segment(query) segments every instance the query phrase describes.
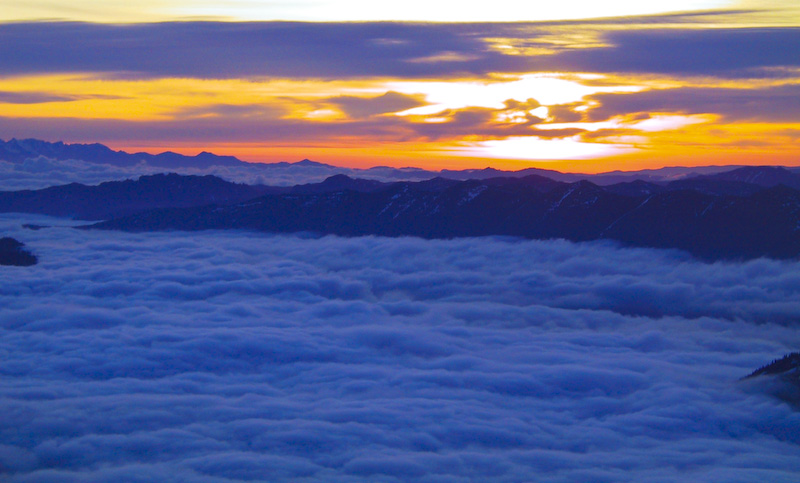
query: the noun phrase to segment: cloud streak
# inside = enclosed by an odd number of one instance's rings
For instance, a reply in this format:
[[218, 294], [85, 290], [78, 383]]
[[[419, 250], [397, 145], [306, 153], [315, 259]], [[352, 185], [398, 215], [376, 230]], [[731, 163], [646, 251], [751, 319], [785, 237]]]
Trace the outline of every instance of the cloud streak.
[[575, 69], [596, 72], [664, 74], [679, 76], [712, 76], [724, 78], [764, 77], [769, 69], [798, 67], [800, 28], [779, 28], [661, 29], [637, 29], [607, 32], [602, 37], [608, 45], [595, 48], [567, 50], [544, 61], [552, 68], [570, 71]]
[[[0, 50], [0, 61], [9, 66], [4, 75], [49, 72], [111, 72], [123, 77], [161, 77], [184, 76], [206, 78], [233, 78], [253, 76], [320, 78], [345, 78], [371, 76], [392, 76], [413, 77], [462, 73], [480, 74], [494, 69], [502, 56], [486, 51], [483, 42], [469, 28], [457, 25], [380, 23], [332, 24], [285, 23], [281, 22], [247, 23], [181, 22], [121, 26], [77, 23], [51, 23], [45, 30], [40, 23], [0, 25], [0, 36], [4, 41]], [[422, 64], [409, 61], [438, 54], [443, 52], [478, 54], [477, 60]]]
[[424, 100], [418, 97], [410, 96], [391, 91], [380, 96], [367, 98], [352, 96], [340, 96], [328, 99], [328, 102], [336, 105], [342, 110], [351, 118], [363, 118], [382, 114], [398, 112], [425, 105]]
[[679, 479], [714, 480], [735, 478], [790, 481], [800, 469], [796, 456], [800, 419], [789, 407], [735, 380], [798, 344], [797, 262], [698, 263], [677, 252], [618, 248], [612, 244], [490, 239], [440, 240], [274, 236], [247, 233], [139, 234], [84, 232], [61, 227], [32, 231], [19, 228], [22, 222], [65, 225], [63, 220], [5, 215], [0, 218], [2, 232], [25, 242], [41, 259], [35, 268], [0, 270], [0, 374], [0, 471], [9, 482], [103, 480], [130, 477], [202, 481], [270, 479], [277, 481], [471, 480], [520, 481], [535, 475], [548, 481]]
[[690, 87], [653, 90], [623, 95], [607, 94], [593, 95], [593, 99], [599, 102], [599, 106], [589, 111], [588, 115], [589, 121], [602, 121], [618, 116], [640, 113], [712, 114], [721, 116], [724, 122], [742, 122], [795, 123], [800, 122], [800, 83], [780, 86], [761, 88], [739, 88]]

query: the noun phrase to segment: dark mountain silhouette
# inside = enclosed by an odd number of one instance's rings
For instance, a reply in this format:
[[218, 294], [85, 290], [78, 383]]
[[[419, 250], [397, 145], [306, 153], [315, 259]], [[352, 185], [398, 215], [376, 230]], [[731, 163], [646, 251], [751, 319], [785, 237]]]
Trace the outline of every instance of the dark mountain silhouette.
[[792, 371], [797, 372], [796, 376], [800, 377], [800, 352], [796, 352], [785, 355], [783, 358], [774, 360], [770, 363], [754, 371], [743, 379], [756, 377], [762, 375], [774, 375], [786, 373]]
[[266, 193], [287, 191], [284, 189], [231, 183], [213, 176], [183, 176], [175, 174], [158, 174], [160, 175], [143, 176], [137, 180], [116, 181], [103, 183], [97, 186], [89, 186], [76, 183], [37, 190], [26, 190], [10, 192], [0, 192], [0, 212], [36, 213], [90, 220], [99, 220], [123, 216], [159, 207], [183, 207], [240, 202]]
[[741, 166], [729, 165], [727, 166], [706, 166], [684, 167], [677, 166], [654, 169], [648, 169], [636, 171], [614, 171], [585, 176], [583, 179], [587, 179], [599, 185], [605, 186], [638, 180], [654, 183], [668, 183], [674, 181], [710, 175], [729, 171], [740, 167]]
[[289, 191], [293, 193], [311, 194], [312, 193], [321, 193], [335, 191], [350, 190], [362, 192], [366, 192], [375, 191], [386, 188], [389, 184], [378, 181], [362, 179], [355, 179], [342, 174], [338, 174], [330, 177], [319, 183], [313, 183], [293, 186]]
[[601, 186], [608, 186], [637, 180], [652, 183], [666, 183], [677, 180], [690, 178], [728, 171], [739, 167], [737, 166], [705, 166], [703, 167], [668, 167], [635, 171], [615, 171], [595, 174], [575, 173], [565, 173], [553, 170], [538, 168], [528, 168], [517, 171], [504, 171], [491, 168], [459, 170], [442, 170], [440, 175], [449, 178], [462, 180], [471, 179], [488, 179], [498, 177], [523, 177], [531, 175], [543, 176], [554, 180], [568, 183], [586, 180]]
[[726, 259], [762, 257], [789, 258], [800, 256], [800, 191], [784, 186], [764, 188], [735, 181], [706, 179], [688, 184], [682, 181], [659, 185], [640, 183], [602, 187], [586, 181], [565, 184], [539, 175], [525, 177], [459, 181], [437, 178], [422, 182], [401, 182], [379, 185], [341, 177], [289, 193], [273, 193], [241, 203], [220, 206], [154, 210], [97, 224], [96, 228], [138, 231], [155, 230], [248, 229], [275, 232], [314, 232], [347, 236], [372, 235], [444, 238], [467, 236], [499, 235], [529, 238], [562, 238], [579, 241], [605, 238], [636, 246], [682, 249], [705, 259]]
[[635, 197], [640, 196], [648, 196], [665, 191], [667, 189], [662, 185], [641, 180], [636, 180], [632, 181], [623, 182], [607, 186], [606, 188], [608, 191], [623, 195]]
[[649, 182], [638, 179], [606, 186], [604, 188], [613, 192], [630, 196], [647, 196], [668, 191], [678, 191], [682, 190], [695, 191], [712, 195], [749, 196], [763, 189], [763, 186], [746, 182], [712, 177], [699, 176], [667, 182]]
[[636, 207], [619, 220], [604, 230], [602, 236], [634, 245], [663, 248], [679, 248], [704, 258], [753, 258], [764, 256], [779, 258], [791, 258], [800, 255], [800, 192], [783, 186], [761, 190], [747, 197], [718, 195], [691, 190], [666, 191], [646, 198]]
[[[335, 175], [320, 183], [283, 187], [237, 185], [211, 176], [146, 175], [137, 181], [108, 182], [97, 186], [74, 184], [33, 191], [0, 192], [0, 212], [24, 212], [109, 221], [98, 227], [133, 230], [174, 229], [241, 228], [282, 232], [307, 231], [345, 235], [408, 235], [431, 237], [497, 235], [578, 240], [611, 239], [635, 246], [678, 248], [707, 259], [768, 257], [791, 258], [800, 255], [800, 226], [798, 200], [800, 172], [778, 167], [712, 167], [692, 168], [675, 167], [626, 173], [614, 172], [595, 175], [572, 174], [534, 168], [511, 173], [492, 169], [441, 172], [446, 175], [416, 182], [382, 182]], [[72, 145], [32, 140], [0, 142], [0, 159], [18, 160], [33, 156], [98, 160], [120, 164], [144, 162], [157, 164], [202, 166], [242, 162], [204, 152], [192, 158], [172, 153], [133, 155], [98, 145]], [[280, 163], [263, 166], [295, 166], [326, 170], [340, 169], [305, 159], [298, 163]], [[417, 177], [436, 174], [413, 168], [401, 168]]]
[[748, 166], [709, 176], [707, 177], [714, 180], [722, 180], [750, 184], [765, 187], [771, 187], [783, 185], [797, 189], [800, 189], [800, 173], [794, 172], [782, 167], [770, 166]]
[[0, 161], [20, 163], [26, 160], [44, 157], [56, 160], [80, 160], [86, 162], [130, 167], [143, 163], [149, 166], [169, 169], [188, 168], [204, 169], [214, 166], [246, 166], [264, 169], [284, 168], [310, 169], [316, 172], [328, 172], [332, 175], [343, 172], [371, 177], [382, 177], [386, 179], [423, 180], [438, 176], [459, 180], [476, 179], [484, 180], [499, 177], [522, 177], [536, 175], [567, 183], [585, 180], [604, 186], [637, 180], [653, 183], [660, 183], [729, 171], [739, 166], [672, 167], [626, 172], [618, 171], [596, 174], [564, 173], [558, 171], [538, 168], [530, 168], [517, 171], [505, 171], [492, 168], [476, 169], [431, 171], [418, 168], [403, 168], [375, 167], [364, 170], [342, 168], [305, 159], [295, 163], [284, 162], [270, 163], [247, 163], [231, 156], [219, 156], [211, 153], [203, 152], [195, 156], [186, 156], [171, 152], [167, 152], [155, 155], [147, 153], [129, 153], [122, 151], [115, 151], [101, 144], [68, 144], [61, 142], [49, 142], [32, 139], [0, 141]]
[[0, 240], [0, 265], [13, 266], [28, 266], [35, 265], [38, 261], [37, 257], [24, 249], [24, 244], [13, 238], [7, 237], [2, 237]]
[[335, 168], [335, 166], [323, 163], [317, 162], [308, 159], [304, 159], [300, 161], [295, 163], [286, 163], [291, 164], [297, 166], [314, 167]]
[[690, 190], [712, 195], [750, 196], [764, 188], [762, 186], [741, 181], [713, 178], [701, 176], [678, 180], [667, 183], [661, 183], [665, 190], [673, 191], [682, 190]]
[[742, 379], [744, 381], [750, 380], [754, 381], [766, 378], [768, 379], [767, 391], [774, 396], [791, 404], [800, 409], [800, 352], [795, 352], [785, 355], [782, 359], [777, 359], [766, 365], [758, 369]]

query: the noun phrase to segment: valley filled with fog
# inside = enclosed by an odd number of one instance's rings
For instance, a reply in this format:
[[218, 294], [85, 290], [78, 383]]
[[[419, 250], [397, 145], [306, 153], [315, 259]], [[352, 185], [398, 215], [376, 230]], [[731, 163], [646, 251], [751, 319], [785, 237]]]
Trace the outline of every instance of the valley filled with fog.
[[[75, 230], [73, 221], [40, 216], [0, 214], [0, 233], [23, 241], [40, 259], [34, 267], [0, 267], [0, 479], [16, 482], [45, 481], [170, 481], [228, 482], [233, 481], [795, 481], [799, 470], [800, 413], [771, 394], [770, 380], [738, 380], [758, 367], [800, 347], [800, 261], [701, 262], [680, 251], [624, 248], [609, 242], [536, 241], [486, 237], [445, 240], [402, 238], [276, 235], [235, 231], [132, 233]], [[25, 222], [49, 227], [36, 230], [21, 227]]]

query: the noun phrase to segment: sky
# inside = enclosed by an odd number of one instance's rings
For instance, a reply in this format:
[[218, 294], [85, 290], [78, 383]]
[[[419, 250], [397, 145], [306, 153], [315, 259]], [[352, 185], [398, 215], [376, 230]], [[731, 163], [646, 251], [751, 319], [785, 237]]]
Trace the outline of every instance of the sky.
[[769, 0], [653, 1], [462, 1], [455, 10], [450, 2], [278, 1], [237, 0], [224, 2], [175, 0], [35, 2], [0, 1], [0, 137], [104, 143], [115, 149], [196, 153], [204, 150], [257, 162], [313, 160], [347, 167], [414, 166], [431, 169], [540, 167], [585, 172], [718, 164], [800, 165], [800, 5]]
[[[782, 386], [769, 376], [741, 382], [741, 378], [800, 345], [800, 268], [797, 261], [756, 260], [707, 264], [678, 251], [623, 248], [608, 242], [572, 243], [563, 240], [453, 239], [308, 237], [232, 231], [132, 233], [74, 230], [69, 220], [7, 213], [0, 216], [0, 233], [22, 240], [41, 260], [35, 267], [0, 267], [0, 479], [7, 483], [149, 481], [227, 483], [242, 481], [331, 482], [604, 481], [795, 482], [800, 471], [800, 412], [773, 396]], [[50, 227], [34, 231], [21, 227], [24, 222]]]

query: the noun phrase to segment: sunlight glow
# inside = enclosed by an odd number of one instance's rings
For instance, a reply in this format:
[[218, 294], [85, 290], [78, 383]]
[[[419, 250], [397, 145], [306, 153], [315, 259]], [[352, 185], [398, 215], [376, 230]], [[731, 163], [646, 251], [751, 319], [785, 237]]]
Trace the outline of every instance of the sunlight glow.
[[[118, 79], [89, 74], [0, 77], [0, 119], [15, 119], [13, 128], [5, 131], [5, 137], [36, 137], [40, 126], [51, 126], [57, 132], [80, 132], [82, 122], [91, 134], [104, 120], [121, 123], [112, 138], [97, 139], [92, 134], [62, 139], [69, 142], [106, 142], [116, 149], [151, 147], [195, 154], [198, 147], [223, 154], [230, 153], [251, 161], [313, 160], [366, 167], [378, 163], [396, 166], [520, 168], [539, 161], [559, 170], [579, 165], [596, 172], [635, 159], [641, 168], [688, 156], [724, 162], [795, 164], [800, 128], [797, 124], [730, 122], [713, 113], [689, 115], [672, 112], [635, 112], [599, 122], [555, 122], [554, 106], [569, 104], [569, 109], [585, 115], [600, 102], [587, 97], [599, 92], [630, 92], [680, 86], [679, 81], [657, 78], [571, 75], [551, 73], [508, 77], [492, 76], [489, 81], [468, 80], [407, 82], [384, 79], [365, 79], [349, 81], [285, 80]], [[377, 109], [373, 115], [351, 117], [341, 103], [342, 98], [361, 103], [381, 103], [389, 91], [432, 103], [422, 107], [399, 112]], [[729, 80], [719, 84], [733, 88], [782, 85], [779, 81]], [[553, 133], [555, 140], [541, 131], [579, 130], [583, 133]], [[703, 86], [701, 78], [686, 82]], [[175, 134], [162, 135], [162, 127]]]
[[[429, 105], [400, 112], [398, 115], [427, 115], [434, 114], [450, 109], [458, 109], [468, 107], [482, 107], [498, 109], [503, 108], [508, 100], [523, 102], [534, 100], [537, 104], [546, 106], [576, 102], [591, 94], [615, 92], [636, 92], [644, 89], [637, 86], [588, 86], [559, 74], [530, 74], [517, 77], [501, 77], [495, 82], [453, 81], [438, 81], [390, 82], [385, 85], [389, 89], [408, 94], [425, 94]], [[602, 76], [583, 74], [569, 77], [596, 80]]]
[[712, 122], [716, 120], [717, 116], [709, 115], [686, 115], [654, 114], [646, 119], [630, 119], [623, 117], [616, 117], [606, 121], [594, 122], [553, 123], [536, 125], [538, 129], [545, 130], [582, 129], [592, 132], [602, 130], [625, 129], [646, 132], [653, 132], [674, 130], [693, 125]]
[[628, 129], [632, 129], [645, 132], [654, 132], [674, 130], [693, 125], [698, 124], [706, 123], [714, 120], [717, 116], [701, 115], [681, 116], [677, 115], [655, 115], [647, 119], [625, 125]]
[[626, 153], [635, 150], [631, 146], [623, 145], [580, 142], [577, 138], [555, 139], [549, 140], [532, 137], [512, 137], [507, 139], [483, 141], [470, 148], [464, 148], [462, 153], [470, 155], [480, 154], [490, 157], [535, 160], [558, 160], [581, 159], [615, 155]]

